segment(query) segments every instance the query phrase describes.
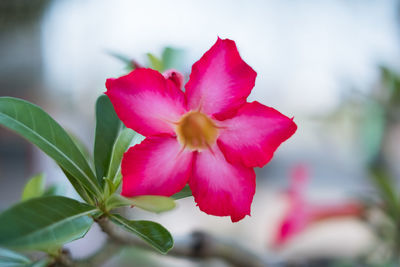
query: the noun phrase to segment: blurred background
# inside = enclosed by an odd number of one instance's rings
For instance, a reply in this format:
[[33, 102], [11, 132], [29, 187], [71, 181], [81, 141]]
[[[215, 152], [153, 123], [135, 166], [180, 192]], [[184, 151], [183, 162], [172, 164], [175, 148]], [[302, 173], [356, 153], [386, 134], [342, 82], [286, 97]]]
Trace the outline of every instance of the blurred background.
[[[0, 5], [0, 96], [15, 96], [34, 102], [42, 107], [90, 148], [94, 138], [94, 106], [96, 98], [105, 91], [105, 80], [110, 77], [117, 77], [127, 73], [126, 64], [114, 55], [122, 55], [145, 66], [151, 66], [147, 53], [160, 57], [166, 46], [172, 48], [177, 58], [173, 66], [188, 77], [192, 66], [214, 43], [218, 37], [234, 39], [243, 59], [258, 73], [256, 85], [249, 98], [275, 108], [295, 120], [298, 126], [296, 134], [279, 148], [273, 160], [265, 167], [257, 170], [257, 190], [252, 207], [252, 216], [234, 224], [229, 219], [209, 216], [199, 211], [192, 198], [180, 200], [177, 209], [166, 214], [154, 215], [144, 212], [135, 212], [131, 216], [159, 221], [176, 236], [183, 236], [198, 229], [234, 240], [267, 257], [274, 263], [290, 262], [306, 266], [332, 262], [340, 266], [352, 266], [358, 260], [372, 265], [391, 262], [399, 256], [396, 224], [385, 211], [386, 200], [381, 181], [387, 182], [389, 189], [396, 190], [400, 176], [400, 18], [399, 0], [317, 0], [219, 1], [205, 0], [201, 1], [57, 0], [1, 0]], [[0, 128], [0, 211], [18, 201], [24, 184], [35, 173], [46, 172], [48, 183], [62, 185], [65, 194], [76, 197], [56, 164], [44, 154], [14, 133]], [[108, 262], [106, 266], [131, 266], [133, 261], [140, 266], [224, 266], [222, 262], [214, 261], [203, 263], [174, 259], [134, 250], [127, 250]], [[82, 257], [96, 250], [104, 239], [100, 230], [92, 229], [85, 239], [69, 244], [74, 257]]]

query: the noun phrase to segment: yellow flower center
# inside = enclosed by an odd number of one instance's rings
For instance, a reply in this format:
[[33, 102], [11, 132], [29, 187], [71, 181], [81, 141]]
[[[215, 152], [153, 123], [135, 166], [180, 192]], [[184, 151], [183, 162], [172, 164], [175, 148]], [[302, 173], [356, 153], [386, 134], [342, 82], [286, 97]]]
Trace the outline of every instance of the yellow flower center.
[[177, 137], [179, 142], [185, 147], [195, 150], [203, 149], [211, 146], [215, 143], [218, 133], [218, 129], [211, 118], [200, 112], [196, 111], [190, 111], [181, 117], [177, 125], [176, 130]]

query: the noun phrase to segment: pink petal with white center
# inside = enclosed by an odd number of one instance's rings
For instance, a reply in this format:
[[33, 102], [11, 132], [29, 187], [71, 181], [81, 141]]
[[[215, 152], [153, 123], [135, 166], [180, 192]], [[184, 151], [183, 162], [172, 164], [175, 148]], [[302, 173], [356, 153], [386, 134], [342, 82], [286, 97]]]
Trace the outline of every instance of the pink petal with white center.
[[245, 103], [247, 98], [255, 84], [256, 72], [248, 65], [243, 61], [238, 52], [235, 42], [227, 39], [221, 40], [219, 37], [217, 41], [202, 57], [202, 58], [193, 65], [189, 80], [185, 87], [189, 110], [199, 110], [218, 119], [225, 119], [233, 116], [238, 108]]
[[141, 143], [129, 149], [124, 155], [121, 166], [121, 170], [123, 178], [122, 183], [122, 195], [128, 197], [140, 195], [157, 195], [170, 196], [178, 192], [187, 184], [192, 165], [193, 152], [187, 150], [183, 150], [175, 137], [163, 136], [165, 137], [153, 137], [147, 138]]
[[145, 136], [149, 136], [161, 134], [174, 134], [174, 124], [186, 111], [185, 97], [182, 91], [168, 84], [166, 79], [157, 71], [150, 69], [136, 69], [127, 75], [116, 79], [108, 79], [106, 83], [107, 90], [106, 94], [110, 99], [118, 116], [128, 128], [130, 128]]
[[214, 145], [211, 152], [209, 149], [196, 153], [194, 160], [192, 174], [189, 180], [189, 185], [195, 200], [200, 209], [207, 214], [219, 216], [231, 216], [232, 222], [236, 222], [250, 214], [252, 200], [255, 192], [255, 173], [253, 169], [244, 167], [241, 165], [233, 165], [226, 161], [224, 156], [216, 144]]
[[296, 131], [297, 127], [293, 120], [283, 115], [275, 109], [265, 106], [257, 102], [247, 103], [241, 107], [234, 118], [219, 122], [219, 126], [221, 126], [220, 135], [217, 141], [220, 148], [228, 160], [233, 163], [241, 163], [248, 167], [261, 167], [269, 162], [279, 145], [293, 135]]

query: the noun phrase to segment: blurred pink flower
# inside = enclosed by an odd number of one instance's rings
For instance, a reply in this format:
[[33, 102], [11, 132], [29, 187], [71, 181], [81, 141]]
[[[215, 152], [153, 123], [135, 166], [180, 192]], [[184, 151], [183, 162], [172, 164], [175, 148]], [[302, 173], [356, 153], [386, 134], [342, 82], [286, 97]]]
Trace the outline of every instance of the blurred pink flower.
[[250, 208], [255, 190], [255, 178], [254, 167], [261, 167], [267, 164], [280, 144], [294, 134], [297, 128], [293, 120], [283, 115], [274, 109], [255, 102], [248, 103], [246, 100], [255, 83], [256, 72], [242, 60], [233, 41], [227, 39], [223, 40], [219, 39], [194, 65], [185, 92], [180, 89], [183, 83], [183, 76], [173, 69], [163, 74], [151, 69], [137, 69], [125, 76], [115, 79], [107, 79], [106, 86], [108, 95], [119, 117], [126, 126], [147, 137], [142, 143], [131, 148], [125, 153], [122, 163], [122, 172], [123, 178], [122, 195], [130, 197], [140, 195], [161, 195], [170, 196], [178, 192], [188, 183], [192, 191], [195, 200], [200, 209], [209, 214], [219, 216], [231, 216], [231, 221], [236, 222], [250, 214]]
[[304, 165], [299, 165], [292, 168], [291, 181], [287, 194], [289, 201], [289, 209], [279, 225], [278, 231], [276, 233], [273, 245], [277, 248], [281, 247], [283, 245], [293, 237], [300, 233], [312, 224], [318, 221], [326, 219], [347, 216], [354, 216], [358, 217], [362, 214], [364, 209], [361, 203], [353, 201], [338, 204], [322, 205], [315, 205], [307, 201], [305, 197], [305, 188], [308, 182], [309, 177], [308, 168]]

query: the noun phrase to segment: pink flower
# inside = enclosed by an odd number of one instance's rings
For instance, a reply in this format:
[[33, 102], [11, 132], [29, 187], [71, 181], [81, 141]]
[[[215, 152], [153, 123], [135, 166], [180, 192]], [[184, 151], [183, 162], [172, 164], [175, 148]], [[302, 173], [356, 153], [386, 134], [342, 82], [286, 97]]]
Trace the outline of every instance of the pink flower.
[[122, 163], [122, 172], [123, 178], [122, 195], [130, 197], [140, 195], [161, 195], [170, 196], [178, 192], [188, 183], [192, 191], [195, 200], [200, 209], [209, 214], [219, 216], [231, 216], [231, 221], [236, 222], [250, 214], [250, 208], [255, 190], [255, 178], [254, 167], [261, 167], [269, 162], [278, 146], [296, 132], [297, 127], [294, 122], [274, 109], [255, 102], [248, 103], [246, 100], [255, 83], [256, 72], [242, 60], [233, 41], [227, 39], [223, 40], [219, 39], [192, 67], [192, 72], [183, 92], [180, 88], [183, 83], [183, 76], [175, 71], [169, 71], [163, 75], [152, 69], [137, 69], [125, 76], [115, 79], [107, 79], [106, 86], [108, 95], [119, 117], [125, 125], [146, 137], [142, 143], [131, 148], [125, 153]]
[[321, 220], [347, 216], [360, 216], [363, 212], [364, 208], [359, 202], [349, 201], [343, 203], [326, 205], [316, 205], [308, 202], [305, 197], [304, 192], [306, 186], [308, 182], [309, 176], [307, 167], [303, 165], [299, 165], [293, 168], [291, 176], [291, 183], [287, 193], [289, 200], [289, 208], [286, 214], [280, 223], [275, 236], [274, 245], [278, 249], [292, 238], [303, 231], [311, 225]]

